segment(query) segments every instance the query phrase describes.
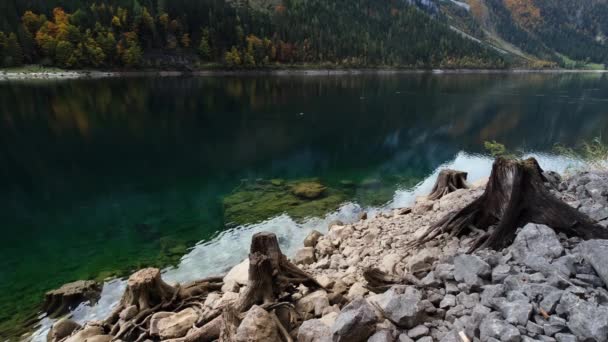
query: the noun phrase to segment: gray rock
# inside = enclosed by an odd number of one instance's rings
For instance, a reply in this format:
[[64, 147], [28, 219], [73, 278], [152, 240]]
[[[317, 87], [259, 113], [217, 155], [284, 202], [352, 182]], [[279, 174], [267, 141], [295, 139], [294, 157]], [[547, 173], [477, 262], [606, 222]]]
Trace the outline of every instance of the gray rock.
[[331, 333], [330, 328], [321, 321], [317, 319], [310, 320], [304, 321], [302, 325], [298, 328], [297, 342], [331, 342]]
[[461, 293], [456, 296], [457, 302], [459, 304], [463, 305], [466, 309], [470, 309], [476, 306], [480, 301], [480, 295], [477, 293], [468, 294], [468, 295], [465, 293]]
[[489, 317], [481, 323], [480, 330], [480, 338], [481, 342], [486, 342], [493, 338], [505, 342], [519, 342], [521, 339], [521, 335], [519, 330], [514, 326], [502, 320], [490, 317]]
[[608, 240], [590, 240], [581, 243], [578, 247], [580, 250], [582, 255], [586, 261], [590, 263], [593, 268], [602, 279], [605, 284], [608, 284]]
[[544, 295], [542, 300], [539, 305], [544, 310], [548, 313], [550, 314], [554, 312], [556, 307], [560, 300], [563, 293], [563, 291], [557, 289], [554, 291]]
[[561, 333], [559, 333], [555, 335], [555, 340], [556, 338], [557, 342], [577, 342], [577, 337], [571, 334]]
[[411, 329], [407, 332], [407, 334], [410, 338], [415, 339], [419, 338], [419, 337], [428, 335], [430, 331], [429, 328], [423, 325], [419, 325]]
[[505, 292], [505, 286], [502, 284], [498, 284], [494, 285], [486, 285], [482, 287], [483, 291], [481, 294], [481, 304], [486, 306], [490, 306], [490, 301], [491, 299], [503, 296]]
[[462, 341], [458, 335], [459, 334], [455, 331], [451, 331], [445, 335], [440, 341], [441, 342], [462, 342]]
[[491, 269], [489, 265], [479, 257], [475, 255], [466, 255], [459, 255], [454, 258], [454, 276], [456, 281], [465, 283], [471, 285], [483, 285], [483, 278], [488, 278], [491, 274]]
[[576, 273], [576, 269], [575, 265], [576, 259], [573, 255], [566, 255], [554, 260], [551, 265], [556, 270], [566, 277], [569, 277]]
[[415, 341], [417, 342], [433, 342], [433, 338], [429, 336], [425, 336], [421, 338], [417, 340]]
[[599, 342], [604, 342], [608, 341], [608, 307], [596, 305], [581, 299], [575, 294], [569, 291], [565, 291], [561, 299], [556, 311], [566, 313], [568, 316], [567, 326], [574, 334], [583, 339], [594, 339]]
[[[160, 319], [157, 324], [158, 334], [161, 339], [169, 339], [183, 337], [199, 318], [197, 313], [193, 308], [188, 308], [176, 313], [172, 314], [169, 316]], [[261, 309], [260, 310], [265, 312], [265, 310]]]
[[549, 322], [543, 325], [544, 331], [544, 335], [548, 336], [552, 336], [560, 332], [566, 328], [566, 320], [555, 315], [550, 317]]
[[502, 314], [506, 321], [513, 324], [526, 325], [531, 315], [533, 310], [533, 306], [526, 300], [517, 300], [512, 302], [502, 299], [496, 301], [495, 305]]
[[408, 329], [412, 328], [421, 323], [425, 309], [425, 307], [422, 302], [422, 293], [413, 286], [395, 286], [382, 294], [373, 296], [368, 299], [373, 302], [382, 310], [386, 317], [400, 327]]
[[392, 333], [388, 330], [384, 329], [376, 332], [366, 341], [369, 342], [393, 342], [394, 340]]
[[403, 333], [398, 336], [398, 342], [415, 342], [405, 333]]
[[454, 270], [454, 266], [450, 264], [438, 264], [435, 269], [435, 273], [436, 277], [442, 280], [454, 280], [454, 276], [453, 272]]
[[435, 273], [432, 271], [431, 271], [420, 281], [421, 285], [425, 287], [436, 287], [440, 285], [440, 284], [439, 280], [435, 277]]
[[509, 249], [513, 256], [514, 260], [521, 262], [537, 271], [543, 271], [542, 267], [546, 267], [552, 259], [560, 257], [563, 252], [563, 248], [555, 232], [550, 228], [544, 225], [529, 223], [518, 233], [513, 243]]
[[533, 337], [544, 333], [544, 330], [542, 326], [531, 321], [528, 321], [526, 325], [526, 331], [527, 329], [529, 335]]
[[442, 299], [439, 305], [440, 308], [444, 309], [450, 307], [452, 307], [456, 305], [456, 298], [454, 295], [450, 294], [448, 294]]
[[504, 264], [503, 264], [496, 266], [492, 271], [491, 278], [492, 276], [492, 282], [496, 284], [500, 283], [510, 274], [511, 270], [512, 269], [510, 265]]
[[333, 342], [358, 342], [365, 341], [374, 331], [375, 323], [377, 322], [378, 318], [374, 309], [366, 299], [360, 298], [353, 301], [344, 307], [331, 328], [332, 338]]

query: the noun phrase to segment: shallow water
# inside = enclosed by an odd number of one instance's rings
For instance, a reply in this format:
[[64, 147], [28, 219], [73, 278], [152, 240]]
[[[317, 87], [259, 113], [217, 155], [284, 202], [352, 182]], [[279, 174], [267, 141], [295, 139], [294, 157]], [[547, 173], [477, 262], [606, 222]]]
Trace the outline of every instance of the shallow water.
[[[30, 314], [45, 291], [72, 280], [119, 274], [147, 265], [166, 266], [165, 277], [176, 282], [221, 272], [244, 257], [251, 234], [262, 229], [276, 232], [284, 249], [292, 252], [311, 228], [322, 229], [333, 219], [353, 220], [359, 210], [408, 205], [416, 194], [424, 194], [432, 184], [432, 175], [444, 163], [470, 172], [470, 180], [488, 174], [491, 161], [481, 156], [484, 140], [497, 140], [509, 146], [538, 154], [543, 168], [562, 170], [572, 162], [549, 155], [555, 143], [571, 144], [605, 134], [608, 129], [608, 79], [603, 75], [525, 75], [388, 75], [384, 76], [145, 78], [0, 83], [0, 231], [0, 321], [6, 322]], [[305, 220], [279, 215], [236, 227], [225, 220], [222, 200], [246, 180], [283, 178], [287, 181], [314, 177], [332, 188], [340, 188], [346, 180], [354, 184], [341, 207]], [[93, 308], [79, 308], [76, 318], [101, 316], [120, 292], [120, 281], [107, 285], [101, 304]]]

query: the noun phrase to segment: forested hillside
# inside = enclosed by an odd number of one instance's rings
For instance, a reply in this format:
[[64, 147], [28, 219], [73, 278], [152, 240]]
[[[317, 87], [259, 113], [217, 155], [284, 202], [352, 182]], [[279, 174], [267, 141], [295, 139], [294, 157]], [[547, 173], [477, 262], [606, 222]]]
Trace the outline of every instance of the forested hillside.
[[5, 67], [31, 63], [68, 68], [128, 69], [135, 68], [207, 67], [247, 68], [288, 65], [308, 65], [334, 67], [374, 67], [379, 66], [417, 68], [443, 67], [502, 68], [510, 62], [495, 50], [457, 33], [441, 21], [433, 19], [437, 14], [401, 0], [262, 0], [258, 1], [192, 0], [120, 0], [114, 1], [70, 0], [0, 0], [0, 63]]
[[529, 60], [567, 67], [582, 67], [591, 63], [604, 64], [608, 63], [608, 45], [606, 45], [606, 35], [608, 31], [608, 1], [604, 0], [467, 0], [462, 2], [442, 1], [440, 12], [447, 17], [450, 24], [483, 41]]

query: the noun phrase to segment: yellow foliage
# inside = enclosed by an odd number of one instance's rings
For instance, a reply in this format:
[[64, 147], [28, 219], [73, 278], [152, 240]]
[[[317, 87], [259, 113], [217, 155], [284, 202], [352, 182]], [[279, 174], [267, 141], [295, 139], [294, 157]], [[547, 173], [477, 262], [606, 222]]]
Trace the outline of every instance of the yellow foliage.
[[513, 19], [524, 28], [532, 29], [537, 27], [542, 21], [541, 13], [539, 8], [535, 6], [532, 0], [503, 0], [504, 5], [508, 8], [511, 13]]

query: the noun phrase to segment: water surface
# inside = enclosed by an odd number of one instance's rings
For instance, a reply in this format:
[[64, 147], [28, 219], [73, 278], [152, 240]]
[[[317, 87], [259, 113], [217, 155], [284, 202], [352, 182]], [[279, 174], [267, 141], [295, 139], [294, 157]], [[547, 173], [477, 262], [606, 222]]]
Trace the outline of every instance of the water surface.
[[[307, 229], [317, 228], [336, 216], [346, 220], [363, 208], [380, 207], [386, 203], [406, 203], [399, 196], [435, 172], [438, 166], [456, 159], [464, 167], [488, 171], [488, 160], [478, 163], [470, 155], [484, 152], [483, 141], [497, 140], [512, 148], [537, 153], [550, 153], [556, 143], [570, 145], [608, 133], [608, 79], [602, 74], [466, 75], [398, 75], [165, 78], [140, 78], [0, 83], [0, 317], [0, 322], [14, 322], [32, 313], [45, 291], [80, 278], [102, 279], [112, 275], [123, 275], [138, 267], [180, 265], [166, 273], [178, 281], [198, 269], [202, 273], [222, 270], [246, 249], [249, 232], [266, 228], [281, 233], [284, 246], [296, 246]], [[279, 214], [256, 219], [243, 226], [226, 219], [223, 200], [243, 185], [275, 179], [289, 181], [316, 178], [329, 187], [343, 190], [345, 206], [328, 213], [313, 212], [322, 218], [308, 220]], [[5, 324], [0, 335], [10, 335], [12, 324]], [[563, 167], [561, 159], [552, 166]]]

